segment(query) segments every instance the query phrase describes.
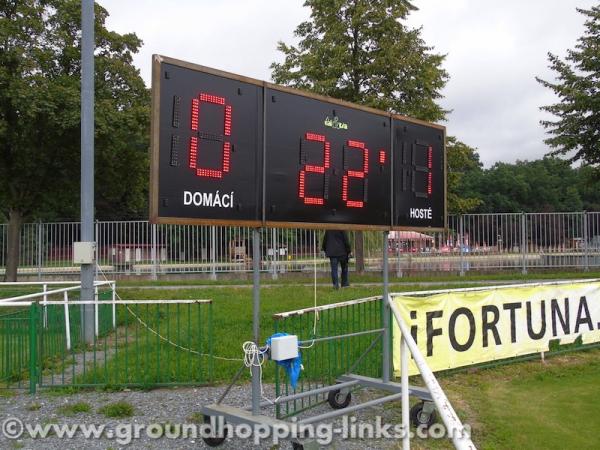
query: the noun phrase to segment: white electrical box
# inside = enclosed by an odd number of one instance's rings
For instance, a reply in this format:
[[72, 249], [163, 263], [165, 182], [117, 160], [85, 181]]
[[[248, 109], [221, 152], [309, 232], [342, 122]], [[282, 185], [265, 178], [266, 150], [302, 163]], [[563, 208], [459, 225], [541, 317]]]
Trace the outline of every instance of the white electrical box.
[[288, 336], [283, 336], [271, 338], [271, 359], [277, 361], [281, 361], [298, 357], [298, 339], [296, 335], [286, 335]]
[[93, 264], [95, 260], [95, 242], [74, 242], [73, 251], [73, 264]]

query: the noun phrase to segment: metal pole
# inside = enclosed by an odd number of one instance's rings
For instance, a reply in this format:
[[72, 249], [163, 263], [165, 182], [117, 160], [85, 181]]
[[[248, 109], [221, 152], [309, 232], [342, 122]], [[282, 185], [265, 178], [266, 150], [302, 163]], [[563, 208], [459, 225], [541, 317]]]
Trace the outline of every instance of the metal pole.
[[583, 239], [584, 261], [584, 271], [589, 272], [589, 262], [588, 239], [588, 214], [585, 210], [582, 214], [583, 216]]
[[211, 226], [211, 273], [210, 278], [211, 280], [215, 280], [217, 279], [216, 272], [216, 228], [215, 226]]
[[[256, 345], [260, 346], [259, 342], [260, 336], [260, 261], [261, 257], [260, 248], [260, 230], [256, 227], [253, 231], [253, 318], [253, 339]], [[260, 415], [261, 386], [260, 373], [260, 368], [253, 364], [251, 368], [252, 380], [252, 415]]]
[[401, 402], [401, 410], [403, 431], [402, 450], [410, 450], [410, 431], [409, 408], [409, 388], [408, 365], [408, 360], [409, 350], [403, 334], [401, 340], [401, 395], [402, 393]]
[[38, 223], [37, 242], [37, 250], [38, 248], [37, 257], [37, 261], [38, 279], [41, 280], [42, 264], [42, 235], [43, 237], [42, 228], [42, 224], [41, 219]]
[[[81, 241], [86, 242], [94, 242], [94, 236], [94, 45], [94, 0], [82, 0], [82, 10], [81, 14], [82, 22], [81, 73]], [[94, 264], [81, 264], [81, 300], [86, 301], [93, 300], [94, 290]], [[81, 307], [83, 341], [90, 343], [94, 342], [94, 308], [92, 304]]]
[[521, 219], [521, 247], [522, 269], [521, 271], [523, 275], [527, 275], [527, 263], [526, 261], [527, 243], [526, 216], [526, 212], [522, 212]]
[[277, 257], [278, 247], [276, 235], [276, 230], [274, 227], [272, 230], [272, 250], [273, 254], [272, 261], [272, 279], [276, 280], [277, 278], [278, 280], [277, 267]]
[[151, 254], [152, 261], [151, 276], [152, 281], [157, 279], [157, 224], [151, 224], [151, 241], [152, 243]]
[[384, 230], [383, 237], [383, 295], [382, 302], [383, 332], [382, 336], [383, 342], [382, 346], [383, 350], [382, 359], [382, 381], [386, 383], [390, 381], [390, 328], [390, 311], [388, 303], [389, 299], [388, 295], [389, 289], [389, 272], [388, 249], [389, 233]]
[[464, 244], [463, 246], [464, 240], [464, 216], [461, 215], [459, 218], [459, 240], [460, 262], [460, 269], [459, 273], [460, 277], [465, 275], [464, 264]]

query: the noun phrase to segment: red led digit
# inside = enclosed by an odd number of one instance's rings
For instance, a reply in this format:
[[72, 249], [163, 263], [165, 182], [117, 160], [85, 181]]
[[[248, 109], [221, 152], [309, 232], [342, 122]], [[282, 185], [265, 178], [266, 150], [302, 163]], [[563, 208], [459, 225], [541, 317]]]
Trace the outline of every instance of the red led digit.
[[200, 148], [200, 140], [209, 138], [194, 136], [190, 138], [189, 153], [189, 167], [195, 171], [197, 176], [201, 177], [221, 179], [230, 169], [230, 164], [231, 142], [225, 138], [231, 136], [232, 118], [232, 106], [227, 104], [225, 98], [210, 94], [205, 93], [201, 93], [197, 98], [192, 99], [191, 126], [192, 131], [199, 132], [200, 114], [200, 106], [201, 102], [224, 106], [224, 122], [223, 135], [213, 137], [213, 139], [223, 140], [222, 151], [222, 164], [221, 169], [211, 169], [198, 166], [198, 155]]
[[306, 191], [306, 183], [307, 173], [314, 173], [325, 174], [326, 170], [330, 168], [330, 143], [326, 141], [325, 136], [314, 133], [307, 132], [305, 135], [305, 140], [323, 143], [323, 164], [322, 166], [311, 164], [305, 164], [299, 173], [299, 187], [298, 194], [299, 198], [303, 200], [304, 204], [317, 205], [323, 205], [325, 201], [325, 186], [323, 189], [323, 197], [307, 197], [305, 193]]
[[384, 150], [380, 150], [379, 153], [379, 163], [383, 165], [386, 161], [386, 154]]
[[363, 180], [363, 186], [366, 186], [366, 177], [368, 173], [369, 167], [368, 157], [369, 151], [365, 146], [365, 143], [359, 141], [349, 140], [347, 142], [348, 148], [362, 150], [363, 154], [363, 165], [361, 171], [351, 170], [347, 170], [342, 179], [342, 199], [348, 207], [360, 208], [364, 208], [364, 200], [354, 200], [348, 199], [349, 183], [349, 178], [358, 178]]

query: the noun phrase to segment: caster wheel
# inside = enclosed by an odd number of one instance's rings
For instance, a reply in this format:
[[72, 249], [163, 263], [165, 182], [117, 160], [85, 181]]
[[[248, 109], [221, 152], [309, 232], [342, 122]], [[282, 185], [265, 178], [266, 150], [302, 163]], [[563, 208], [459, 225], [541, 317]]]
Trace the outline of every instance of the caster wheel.
[[428, 428], [435, 423], [436, 419], [436, 414], [435, 410], [430, 413], [428, 418], [425, 413], [423, 415], [423, 409], [424, 403], [418, 403], [413, 406], [410, 410], [410, 419], [415, 428], [417, 428], [420, 426], [425, 426], [425, 428]]
[[350, 392], [343, 394], [339, 389], [335, 390], [329, 392], [328, 397], [328, 402], [330, 406], [334, 409], [342, 409], [347, 407], [351, 403], [352, 396]]
[[[221, 445], [225, 440], [227, 438], [228, 430], [226, 427], [223, 432], [223, 436], [221, 437], [203, 437], [203, 440], [207, 446], [212, 447], [216, 447]], [[211, 416], [204, 415], [204, 423], [206, 424], [210, 424], [211, 422]]]

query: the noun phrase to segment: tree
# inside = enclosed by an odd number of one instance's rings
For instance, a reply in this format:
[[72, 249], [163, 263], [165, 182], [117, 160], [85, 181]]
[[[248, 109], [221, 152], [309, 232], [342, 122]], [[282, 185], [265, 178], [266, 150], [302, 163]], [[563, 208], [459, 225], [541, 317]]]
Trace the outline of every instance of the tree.
[[[489, 169], [482, 172], [470, 181], [469, 189], [477, 194], [483, 201], [475, 211], [486, 213], [511, 212], [550, 212], [581, 211], [584, 204], [582, 200], [580, 173], [571, 167], [569, 162], [558, 158], [546, 157], [540, 160], [530, 161], [518, 161], [514, 164], [498, 162]], [[591, 195], [589, 200], [594, 201]]]
[[544, 141], [553, 148], [551, 155], [566, 155], [569, 161], [582, 161], [597, 168], [600, 161], [600, 141], [597, 136], [600, 128], [600, 103], [598, 99], [600, 92], [600, 5], [587, 10], [577, 8], [586, 18], [584, 35], [579, 38], [575, 48], [569, 50], [564, 61], [552, 53], [548, 54], [551, 69], [556, 73], [556, 83], [536, 78], [539, 83], [553, 91], [561, 99], [558, 103], [540, 108], [556, 116], [556, 120], [544, 120], [540, 122], [552, 136]]
[[451, 214], [465, 214], [473, 211], [482, 205], [483, 201], [480, 197], [480, 193], [475, 191], [471, 185], [471, 179], [475, 176], [481, 175], [482, 169], [482, 164], [476, 149], [470, 147], [452, 136], [448, 136], [446, 145], [447, 153], [447, 190], [448, 212]]
[[[447, 112], [435, 102], [441, 97], [440, 92], [449, 77], [440, 66], [444, 59], [443, 55], [431, 53], [432, 48], [425, 45], [420, 35], [421, 29], [408, 29], [402, 22], [415, 7], [409, 0], [306, 0], [304, 5], [312, 9], [310, 19], [296, 27], [295, 35], [301, 39], [297, 47], [279, 41], [278, 48], [285, 56], [284, 63], [272, 63], [272, 79], [277, 83], [360, 104], [429, 121], [443, 120]], [[356, 271], [364, 271], [363, 232], [356, 232], [354, 250], [356, 258]]]
[[446, 71], [440, 68], [445, 56], [432, 53], [420, 36], [421, 29], [409, 29], [401, 23], [415, 7], [407, 0], [307, 0], [304, 5], [311, 8], [311, 18], [296, 28], [295, 35], [301, 39], [297, 47], [279, 41], [278, 48], [285, 56], [284, 62], [271, 64], [273, 80], [278, 83], [361, 104], [430, 121], [443, 120], [447, 112], [436, 103], [448, 78]]
[[[76, 0], [27, 0], [2, 2], [0, 6], [0, 209], [9, 219], [6, 280], [16, 280], [21, 223], [25, 220], [64, 214], [72, 217], [78, 214], [80, 151], [80, 40], [81, 3]], [[132, 66], [132, 54], [138, 51], [141, 41], [133, 34], [120, 35], [105, 29], [106, 10], [96, 4], [96, 51], [95, 64], [96, 108], [96, 174], [100, 179], [97, 194], [99, 209], [143, 207], [141, 199], [146, 188], [143, 181], [147, 162], [147, 136], [149, 112], [149, 94], [137, 70]]]

